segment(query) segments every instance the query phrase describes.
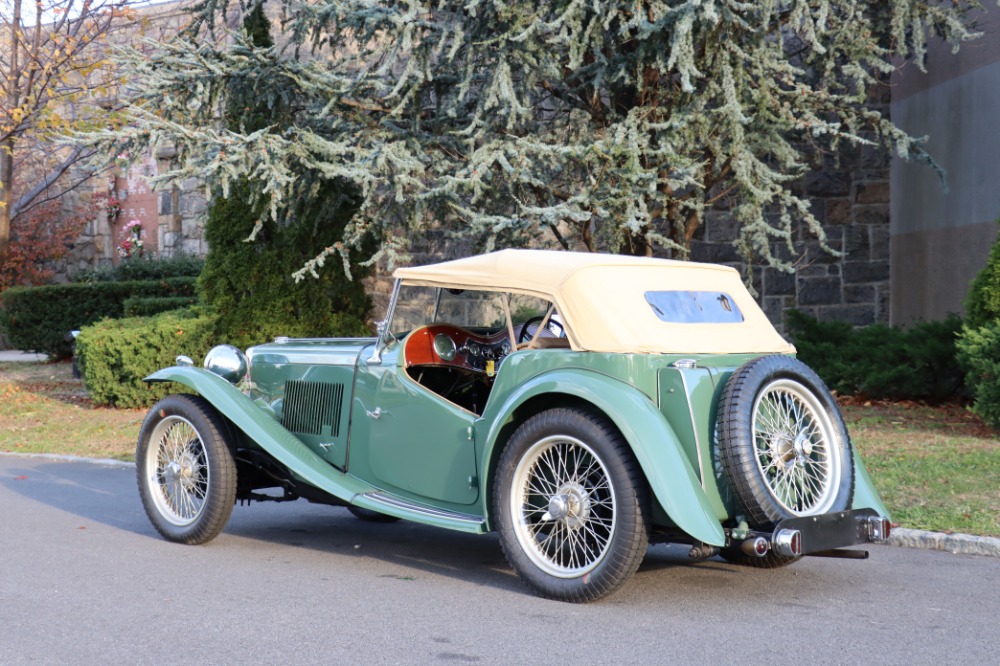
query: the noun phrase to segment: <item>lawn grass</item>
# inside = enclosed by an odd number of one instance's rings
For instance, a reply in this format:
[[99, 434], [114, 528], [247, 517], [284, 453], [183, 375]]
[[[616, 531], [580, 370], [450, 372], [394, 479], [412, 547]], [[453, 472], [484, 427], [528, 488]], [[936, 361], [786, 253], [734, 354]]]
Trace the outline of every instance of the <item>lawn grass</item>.
[[[929, 407], [912, 403], [862, 402], [850, 399], [843, 401], [843, 410], [851, 435], [896, 523], [904, 527], [1000, 537], [1000, 438], [960, 406]], [[69, 362], [54, 363], [0, 363], [0, 451], [27, 453], [52, 453], [126, 460], [134, 460], [134, 447], [145, 411], [93, 408], [81, 381], [73, 378]]]
[[848, 401], [842, 409], [856, 447], [860, 452], [884, 501], [892, 513], [894, 522], [904, 527], [944, 532], [957, 532], [981, 535], [1000, 536], [1000, 442], [997, 435], [961, 406], [949, 405], [931, 407], [913, 403], [863, 403]]
[[145, 414], [145, 410], [123, 410], [93, 407], [81, 380], [72, 378], [72, 368], [69, 362], [45, 363], [0, 363], [0, 451], [24, 453], [49, 453], [124, 460], [133, 460], [138, 432]]

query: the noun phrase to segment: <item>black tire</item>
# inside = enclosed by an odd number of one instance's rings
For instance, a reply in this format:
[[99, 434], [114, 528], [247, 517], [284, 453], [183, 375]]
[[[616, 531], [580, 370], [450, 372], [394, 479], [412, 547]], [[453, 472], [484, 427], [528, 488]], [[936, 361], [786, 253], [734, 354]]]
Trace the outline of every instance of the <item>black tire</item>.
[[237, 484], [237, 473], [228, 438], [228, 429], [225, 422], [215, 409], [202, 397], [190, 395], [172, 395], [158, 402], [146, 416], [140, 432], [136, 452], [136, 467], [139, 490], [144, 508], [153, 526], [167, 540], [191, 545], [205, 543], [218, 535], [227, 523], [235, 503]]
[[723, 392], [718, 411], [720, 456], [728, 479], [751, 527], [766, 528], [783, 519], [842, 511], [850, 509], [854, 490], [854, 474], [852, 449], [844, 422], [834, 399], [820, 378], [807, 366], [792, 356], [763, 356], [743, 365], [731, 376]]
[[493, 484], [492, 512], [505, 557], [522, 580], [544, 597], [563, 601], [584, 602], [600, 599], [617, 589], [635, 572], [647, 551], [649, 527], [647, 486], [640, 469], [623, 437], [607, 419], [581, 409], [557, 408], [537, 414], [520, 425], [506, 445], [500, 459]]
[[398, 517], [388, 515], [372, 510], [354, 505], [347, 505], [347, 510], [360, 520], [367, 522], [378, 523], [390, 523], [400, 521]]

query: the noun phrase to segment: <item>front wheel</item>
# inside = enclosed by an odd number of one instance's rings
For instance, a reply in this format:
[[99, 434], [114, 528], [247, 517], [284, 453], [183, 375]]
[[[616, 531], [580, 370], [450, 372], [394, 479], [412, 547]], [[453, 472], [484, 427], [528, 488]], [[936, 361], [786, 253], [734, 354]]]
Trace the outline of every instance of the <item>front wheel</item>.
[[649, 529], [646, 484], [636, 461], [620, 433], [605, 418], [580, 409], [557, 408], [535, 415], [518, 427], [502, 453], [493, 488], [493, 510], [504, 554], [521, 579], [545, 597], [565, 601], [580, 602], [596, 600], [614, 591], [636, 571], [647, 550]]
[[228, 442], [226, 424], [212, 406], [200, 396], [172, 395], [158, 402], [149, 412], [140, 431], [136, 453], [136, 468], [141, 499], [149, 519], [160, 534], [168, 540], [193, 545], [207, 542], [220, 533], [230, 517], [235, 500], [237, 483], [236, 468]]

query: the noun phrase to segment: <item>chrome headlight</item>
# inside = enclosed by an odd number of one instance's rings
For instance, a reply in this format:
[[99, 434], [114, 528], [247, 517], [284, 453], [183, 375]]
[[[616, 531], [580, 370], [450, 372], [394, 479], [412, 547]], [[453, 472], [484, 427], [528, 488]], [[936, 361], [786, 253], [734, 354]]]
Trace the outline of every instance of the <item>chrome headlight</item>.
[[211, 349], [204, 359], [204, 367], [211, 372], [232, 383], [236, 384], [244, 379], [248, 371], [248, 362], [244, 353], [238, 348], [232, 345], [220, 345]]

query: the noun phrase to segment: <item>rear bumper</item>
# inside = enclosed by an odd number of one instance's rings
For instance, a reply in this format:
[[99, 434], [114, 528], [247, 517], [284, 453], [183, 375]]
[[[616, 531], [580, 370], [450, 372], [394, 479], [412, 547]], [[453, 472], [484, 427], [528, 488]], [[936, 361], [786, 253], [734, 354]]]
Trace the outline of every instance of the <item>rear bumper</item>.
[[784, 530], [797, 530], [801, 535], [801, 554], [806, 555], [855, 545], [881, 542], [888, 539], [890, 530], [888, 521], [871, 508], [855, 510], [809, 517], [803, 517], [783, 520], [775, 526], [774, 534], [779, 535]]
[[817, 555], [838, 557], [866, 557], [865, 553], [836, 550], [855, 545], [883, 542], [888, 539], [890, 531], [890, 521], [871, 508], [854, 510], [813, 516], [785, 519], [776, 524], [771, 532], [752, 530], [745, 533], [728, 533], [727, 546], [741, 548], [744, 552], [762, 557], [772, 551], [785, 556]]

